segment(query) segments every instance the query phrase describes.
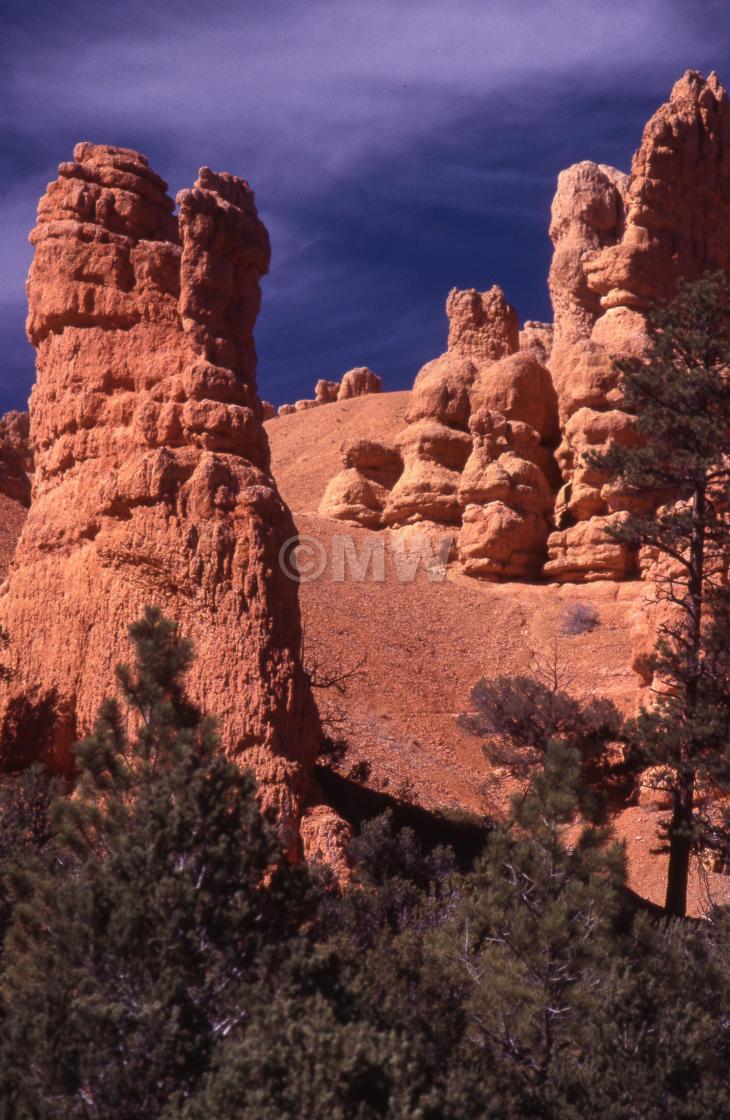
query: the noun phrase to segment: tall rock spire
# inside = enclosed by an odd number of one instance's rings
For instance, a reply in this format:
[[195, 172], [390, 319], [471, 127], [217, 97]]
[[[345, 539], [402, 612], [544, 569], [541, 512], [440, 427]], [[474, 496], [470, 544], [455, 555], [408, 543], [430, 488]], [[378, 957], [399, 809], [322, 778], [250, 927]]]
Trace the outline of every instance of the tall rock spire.
[[115, 665], [129, 655], [125, 628], [149, 605], [157, 605], [194, 640], [197, 657], [188, 682], [191, 697], [219, 719], [224, 748], [258, 775], [264, 801], [277, 808], [292, 852], [316, 743], [315, 713], [300, 659], [301, 637], [296, 587], [278, 568], [278, 549], [296, 531], [269, 472], [269, 453], [256, 386], [253, 329], [260, 303], [259, 281], [269, 264], [269, 241], [246, 182], [203, 168], [194, 187], [179, 194], [179, 221], [165, 184], [136, 151], [82, 143], [40, 201], [37, 224], [30, 237], [36, 251], [28, 280], [28, 335], [37, 352], [37, 380], [31, 398], [31, 439], [35, 455], [33, 500], [0, 603], [0, 615], [11, 636], [14, 672], [1, 697], [6, 766], [25, 743], [63, 768], [70, 766], [69, 745], [87, 731], [104, 697], [113, 687]]
[[557, 453], [564, 481], [556, 506], [557, 531], [549, 538], [546, 574], [559, 580], [622, 578], [637, 574], [636, 558], [631, 549], [606, 535], [605, 529], [625, 517], [635, 501], [610, 478], [585, 465], [585, 452], [604, 449], [612, 439], [622, 444], [633, 439], [632, 420], [623, 410], [616, 357], [641, 353], [646, 345], [645, 312], [673, 295], [679, 278], [694, 280], [706, 270], [730, 270], [730, 103], [716, 76], [689, 71], [674, 86], [670, 98], [649, 120], [628, 176], [603, 165], [581, 163], [560, 174], [552, 212], [551, 234], [555, 247], [549, 282], [555, 315], [555, 339], [549, 364], [559, 400], [563, 438]]

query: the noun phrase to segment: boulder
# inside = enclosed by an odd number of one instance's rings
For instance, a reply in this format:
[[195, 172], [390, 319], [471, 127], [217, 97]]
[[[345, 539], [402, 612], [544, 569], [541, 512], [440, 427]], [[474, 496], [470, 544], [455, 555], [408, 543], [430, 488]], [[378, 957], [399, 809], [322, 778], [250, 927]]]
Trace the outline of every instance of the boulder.
[[637, 800], [639, 805], [643, 808], [655, 811], [666, 811], [672, 808], [673, 802], [673, 795], [669, 783], [669, 776], [665, 767], [655, 766], [646, 769], [640, 775], [638, 781], [638, 793]]
[[621, 525], [627, 516], [624, 512], [605, 516], [595, 516], [562, 530], [551, 533], [547, 542], [549, 560], [544, 567], [544, 576], [557, 582], [586, 582], [603, 579], [621, 580], [634, 577], [638, 574], [636, 556], [633, 549], [611, 537], [607, 530]]
[[436, 422], [421, 421], [407, 426], [397, 438], [396, 445], [404, 464], [403, 472], [390, 493], [383, 514], [383, 523], [390, 526], [407, 524], [425, 520], [443, 524], [458, 525], [460, 521], [460, 508], [458, 498], [460, 475], [471, 451], [471, 439], [468, 434], [447, 427]]
[[315, 396], [317, 401], [322, 404], [336, 402], [340, 389], [340, 382], [321, 379], [316, 382], [315, 389]]
[[530, 352], [518, 352], [481, 368], [469, 389], [470, 410], [473, 414], [479, 409], [494, 410], [508, 419], [524, 422], [539, 433], [540, 441], [555, 444], [559, 437], [557, 401], [549, 371]]
[[397, 450], [377, 441], [364, 438], [344, 444], [341, 449], [344, 469], [332, 478], [325, 491], [319, 510], [322, 516], [359, 524], [367, 528], [382, 528], [382, 514], [393, 486], [403, 469], [403, 463]]
[[538, 514], [521, 512], [501, 501], [494, 501], [484, 506], [469, 505], [463, 512], [462, 524], [458, 539], [458, 555], [464, 574], [489, 579], [519, 579], [537, 576], [542, 565], [549, 530], [545, 519]]
[[382, 382], [379, 376], [366, 367], [357, 367], [345, 373], [342, 379], [337, 396], [337, 400], [344, 400], [373, 393], [380, 393], [382, 389]]
[[328, 484], [319, 507], [319, 512], [322, 516], [355, 524], [374, 529], [382, 527], [382, 513], [390, 492], [379, 483], [370, 479], [353, 467], [341, 471], [332, 478]]

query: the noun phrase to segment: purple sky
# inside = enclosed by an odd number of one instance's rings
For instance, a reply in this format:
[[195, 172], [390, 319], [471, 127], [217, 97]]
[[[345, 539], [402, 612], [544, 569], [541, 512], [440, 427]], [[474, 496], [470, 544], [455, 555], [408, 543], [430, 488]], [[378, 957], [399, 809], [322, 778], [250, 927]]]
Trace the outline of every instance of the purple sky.
[[686, 68], [717, 71], [730, 84], [730, 35], [726, 3], [647, 0], [521, 2], [493, 0], [243, 0], [237, 4], [140, 0], [102, 4], [85, 0], [3, 0], [0, 49], [2, 185], [0, 189], [0, 409], [23, 406], [32, 381], [32, 353], [23, 337], [24, 279], [31, 255], [27, 240], [38, 198], [78, 139], [138, 147], [170, 183], [172, 193], [192, 183], [202, 163], [248, 177], [272, 237], [273, 259], [257, 333], [260, 393], [277, 403], [311, 394], [314, 381], [365, 363], [383, 374], [387, 388], [408, 387], [420, 365], [445, 347], [443, 302], [450, 287], [502, 285], [524, 319], [549, 317], [546, 287], [549, 206], [558, 170], [583, 157], [627, 167], [645, 121]]

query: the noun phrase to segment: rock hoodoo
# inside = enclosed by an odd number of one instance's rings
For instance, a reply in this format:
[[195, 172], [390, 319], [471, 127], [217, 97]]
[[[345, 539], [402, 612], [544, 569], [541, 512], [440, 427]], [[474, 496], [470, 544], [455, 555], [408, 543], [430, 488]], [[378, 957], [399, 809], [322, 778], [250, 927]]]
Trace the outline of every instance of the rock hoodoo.
[[126, 628], [149, 603], [160, 606], [194, 640], [197, 658], [189, 679], [190, 695], [219, 718], [223, 745], [233, 756], [256, 770], [264, 801], [278, 809], [289, 847], [294, 851], [316, 743], [314, 711], [299, 656], [301, 639], [296, 586], [282, 574], [277, 560], [280, 545], [296, 532], [269, 472], [269, 453], [256, 386], [253, 329], [260, 303], [259, 279], [269, 265], [269, 242], [247, 183], [233, 175], [202, 169], [195, 185], [178, 196], [179, 220], [162, 181], [134, 151], [83, 143], [42, 197], [31, 239], [36, 252], [29, 276], [28, 335], [37, 352], [37, 378], [30, 404], [31, 441], [35, 456], [33, 499], [0, 604], [0, 614], [12, 638], [13, 678], [3, 689], [2, 706], [8, 766], [13, 764], [12, 743], [30, 741], [60, 769], [69, 766], [68, 746], [88, 729], [113, 680], [114, 666], [127, 656]]
[[375, 514], [369, 505], [367, 522], [348, 501], [325, 501], [321, 512], [377, 527], [425, 522], [459, 528], [459, 558], [467, 573], [494, 578], [543, 577], [562, 582], [636, 578], [642, 573], [634, 551], [611, 537], [610, 528], [628, 516], [636, 501], [611, 478], [587, 465], [586, 454], [635, 439], [634, 420], [623, 408], [616, 358], [643, 353], [647, 342], [645, 315], [650, 306], [671, 296], [679, 277], [694, 278], [707, 269], [730, 269], [730, 106], [719, 80], [689, 71], [675, 86], [667, 103], [649, 120], [629, 175], [606, 165], [583, 161], [561, 173], [552, 207], [550, 234], [555, 248], [549, 278], [555, 324], [526, 322], [520, 332], [516, 315], [497, 286], [484, 293], [453, 290], [448, 297], [449, 336], [447, 353], [424, 366], [415, 379], [405, 429], [395, 443], [405, 467], [385, 499], [379, 490]]
[[[445, 305], [449, 322], [448, 350], [441, 357], [425, 365], [416, 378], [406, 418], [408, 423], [390, 448], [369, 440], [367, 461], [358, 448], [343, 447], [344, 470], [330, 482], [320, 507], [322, 515], [356, 522], [368, 528], [419, 526], [437, 537], [451, 526], [465, 572], [489, 578], [512, 578], [538, 574], [544, 560], [554, 496], [555, 464], [551, 453], [558, 439], [557, 408], [551, 378], [532, 347], [521, 351], [517, 315], [497, 286], [486, 292], [452, 290]], [[539, 335], [547, 347], [550, 332], [541, 325]]]
[[540, 432], [525, 422], [508, 420], [500, 411], [480, 408], [472, 416], [469, 424], [474, 444], [459, 483], [459, 501], [463, 511], [461, 529], [458, 540], [459, 557], [465, 574], [496, 578], [523, 578], [537, 575], [543, 565], [554, 498], [554, 494], [539, 464]]
[[367, 528], [383, 528], [382, 516], [390, 491], [403, 470], [403, 463], [399, 450], [377, 441], [364, 438], [342, 444], [341, 453], [343, 470], [332, 478], [323, 496], [320, 508], [321, 515], [360, 524]]
[[516, 352], [519, 344], [519, 332], [516, 312], [507, 302], [501, 289], [496, 286], [486, 292], [452, 290], [447, 299], [446, 310], [449, 322], [448, 349], [440, 358], [426, 364], [416, 378], [406, 418], [409, 424], [395, 442], [404, 462], [404, 471], [394, 486], [384, 509], [384, 523], [394, 528], [424, 522], [460, 528], [462, 519], [462, 505], [459, 496], [461, 474], [472, 451], [472, 438], [468, 428], [477, 386], [488, 380], [490, 370]]
[[547, 576], [561, 580], [629, 577], [637, 574], [637, 556], [609, 539], [603, 529], [631, 507], [612, 482], [586, 467], [581, 457], [586, 448], [602, 449], [610, 438], [631, 439], [631, 418], [622, 411], [614, 357], [641, 352], [645, 344], [644, 312], [654, 303], [671, 297], [678, 278], [694, 279], [706, 269], [730, 269], [730, 110], [726, 94], [714, 73], [706, 80], [691, 70], [674, 86], [669, 101], [648, 121], [629, 176], [604, 165], [581, 163], [560, 174], [550, 230], [555, 247], [549, 286], [555, 313], [555, 332], [550, 367], [560, 404], [563, 438], [558, 456], [565, 484], [555, 507], [558, 530], [550, 537]]
[[382, 389], [381, 377], [366, 367], [357, 367], [345, 373], [339, 386], [336, 399], [343, 400], [375, 393], [380, 393]]

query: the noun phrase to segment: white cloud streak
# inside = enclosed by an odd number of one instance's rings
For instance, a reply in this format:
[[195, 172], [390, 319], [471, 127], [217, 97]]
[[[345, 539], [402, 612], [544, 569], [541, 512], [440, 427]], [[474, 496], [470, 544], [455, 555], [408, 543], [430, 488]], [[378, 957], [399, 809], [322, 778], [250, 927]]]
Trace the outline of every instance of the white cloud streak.
[[[75, 140], [89, 139], [141, 148], [176, 189], [189, 184], [201, 162], [247, 176], [253, 185], [274, 244], [274, 268], [266, 296], [301, 308], [303, 289], [290, 275], [301, 268], [315, 306], [318, 288], [327, 293], [348, 282], [347, 261], [328, 257], [326, 210], [367, 224], [372, 206], [404, 198], [416, 206], [449, 206], [476, 219], [490, 206], [508, 221], [520, 202], [511, 198], [511, 185], [545, 190], [546, 166], [534, 167], [519, 154], [526, 123], [535, 128], [587, 97], [639, 91], [663, 94], [688, 65], [706, 69], [726, 45], [718, 34], [709, 39], [693, 3], [664, 0], [426, 0], [248, 0], [225, 2], [127, 0], [122, 4], [69, 0], [7, 22], [0, 45], [0, 132], [12, 140], [0, 210], [0, 309], [18, 306], [29, 255], [26, 239], [39, 193]], [[490, 136], [503, 157], [490, 168]], [[483, 146], [479, 160], [471, 160], [470, 142]]]

